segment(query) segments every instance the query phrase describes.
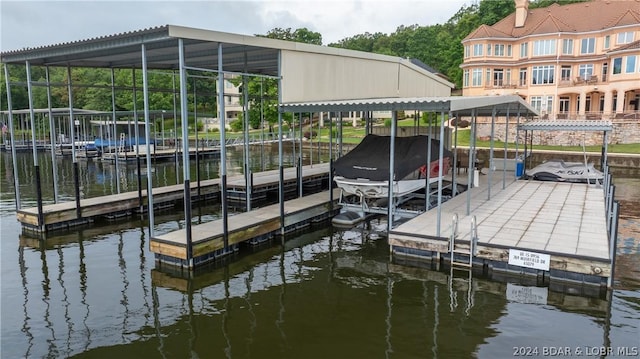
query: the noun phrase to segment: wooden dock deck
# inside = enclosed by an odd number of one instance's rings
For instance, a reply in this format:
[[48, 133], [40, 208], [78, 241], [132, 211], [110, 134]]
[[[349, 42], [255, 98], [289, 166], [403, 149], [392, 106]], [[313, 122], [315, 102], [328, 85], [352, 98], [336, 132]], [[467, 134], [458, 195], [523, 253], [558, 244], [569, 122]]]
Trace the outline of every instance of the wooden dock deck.
[[601, 187], [587, 184], [516, 180], [511, 173], [506, 189], [502, 189], [502, 172], [494, 172], [491, 199], [487, 201], [487, 176], [480, 176], [484, 183], [479, 187], [471, 190], [470, 215], [466, 215], [467, 195], [464, 193], [444, 203], [442, 207], [441, 231], [437, 233], [437, 214], [435, 210], [428, 211], [400, 225], [389, 234], [389, 243], [393, 254], [405, 255], [433, 259], [450, 256], [449, 239], [452, 231], [454, 214], [459, 215], [456, 242], [468, 247], [470, 242], [472, 216], [476, 217], [478, 242], [473, 264], [489, 270], [532, 274], [549, 278], [602, 285], [611, 275], [611, 260], [606, 221], [604, 192]]
[[[156, 256], [156, 260], [162, 263], [184, 267], [190, 267], [202, 264], [224, 255], [223, 220], [220, 219], [192, 227], [192, 238], [193, 260], [191, 264], [187, 259], [187, 245], [186, 228], [150, 238], [150, 249]], [[231, 248], [248, 240], [266, 240], [281, 232], [281, 221], [279, 203], [228, 217], [228, 243]], [[339, 189], [333, 189], [334, 204], [331, 204], [329, 190], [285, 202], [284, 232], [288, 232], [308, 226], [313, 222], [330, 219], [340, 209], [336, 204], [339, 193]]]
[[[270, 170], [253, 174], [252, 202], [252, 206], [259, 205], [267, 201], [270, 194], [277, 195], [279, 188], [279, 170]], [[303, 184], [303, 192], [309, 193], [329, 188], [328, 182], [329, 178], [328, 174], [330, 165], [328, 162], [311, 165], [303, 166], [302, 170]], [[237, 206], [246, 206], [246, 184], [243, 176], [236, 176], [227, 180], [227, 189], [229, 204]], [[295, 168], [289, 168], [284, 171], [283, 185], [285, 193], [285, 197], [290, 197], [294, 194], [298, 193], [298, 180]]]
[[[147, 189], [141, 191], [141, 198], [136, 190], [117, 194], [84, 199], [80, 199], [80, 217], [74, 201], [43, 205], [43, 220], [42, 227], [38, 223], [38, 207], [24, 208], [17, 211], [16, 216], [19, 221], [27, 231], [39, 233], [87, 223], [97, 216], [114, 217], [130, 215], [134, 211], [144, 208], [147, 204]], [[162, 207], [183, 200], [184, 184], [153, 188], [153, 200], [155, 206]], [[219, 179], [200, 180], [200, 188], [197, 182], [190, 182], [191, 196], [194, 201], [204, 199], [219, 198], [221, 187]], [[279, 177], [279, 170], [258, 173], [254, 174], [253, 189], [257, 194], [269, 190], [278, 189]], [[329, 163], [303, 166], [303, 184], [308, 182], [314, 184], [321, 178], [328, 183]], [[233, 193], [244, 199], [246, 188], [243, 175], [228, 177], [228, 194], [231, 187]], [[291, 183], [297, 183], [297, 172], [295, 167], [284, 169], [285, 187], [295, 192], [295, 187], [291, 188]]]

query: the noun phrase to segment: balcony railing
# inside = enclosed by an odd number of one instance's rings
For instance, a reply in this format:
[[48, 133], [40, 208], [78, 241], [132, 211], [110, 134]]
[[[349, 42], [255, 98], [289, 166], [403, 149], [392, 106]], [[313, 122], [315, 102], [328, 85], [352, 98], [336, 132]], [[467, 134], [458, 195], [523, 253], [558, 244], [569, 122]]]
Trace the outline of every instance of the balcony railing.
[[484, 86], [485, 89], [509, 89], [526, 88], [526, 85], [523, 85], [516, 83], [496, 82], [498, 83], [492, 83]]
[[598, 82], [598, 76], [596, 75], [586, 75], [582, 76], [577, 76], [574, 82], [575, 85], [580, 85], [584, 84], [586, 85], [597, 84]]

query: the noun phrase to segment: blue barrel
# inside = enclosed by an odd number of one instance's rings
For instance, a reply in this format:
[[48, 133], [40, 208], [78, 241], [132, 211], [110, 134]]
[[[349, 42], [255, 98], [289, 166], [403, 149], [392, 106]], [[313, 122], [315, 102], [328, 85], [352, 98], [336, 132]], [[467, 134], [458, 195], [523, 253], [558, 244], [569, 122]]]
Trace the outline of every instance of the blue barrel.
[[515, 174], [517, 178], [519, 178], [523, 176], [524, 170], [524, 164], [522, 160], [518, 159], [516, 162], [516, 172]]

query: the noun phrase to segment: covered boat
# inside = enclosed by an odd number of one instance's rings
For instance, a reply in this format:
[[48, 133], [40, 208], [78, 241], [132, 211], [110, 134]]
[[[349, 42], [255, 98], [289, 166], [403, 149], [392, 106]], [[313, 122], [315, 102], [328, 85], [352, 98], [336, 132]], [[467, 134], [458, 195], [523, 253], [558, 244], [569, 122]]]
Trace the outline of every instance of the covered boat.
[[583, 183], [597, 183], [595, 182], [601, 183], [604, 178], [604, 173], [596, 169], [592, 163], [570, 162], [566, 162], [560, 159], [553, 159], [542, 163], [530, 170], [527, 170], [527, 177], [530, 179], [545, 181], [572, 182]]
[[[344, 192], [366, 198], [388, 198], [390, 166], [389, 155], [391, 141], [389, 136], [367, 135], [358, 146], [336, 161], [334, 165], [335, 175], [334, 179], [336, 183]], [[395, 137], [394, 180], [392, 184], [394, 197], [400, 197], [426, 187], [427, 166], [428, 166], [430, 183], [437, 181], [440, 175], [439, 161], [440, 155], [440, 142], [425, 136]], [[442, 154], [443, 160], [442, 175], [449, 173], [450, 158], [454, 155], [445, 148]], [[430, 159], [427, 159], [429, 144], [431, 144]]]

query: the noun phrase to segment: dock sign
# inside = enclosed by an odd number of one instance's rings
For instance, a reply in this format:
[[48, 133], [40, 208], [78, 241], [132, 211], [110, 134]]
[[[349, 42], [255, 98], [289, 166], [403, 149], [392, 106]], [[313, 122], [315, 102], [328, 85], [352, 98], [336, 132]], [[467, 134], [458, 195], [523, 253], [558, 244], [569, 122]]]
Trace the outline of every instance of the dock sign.
[[545, 254], [526, 251], [521, 250], [517, 249], [509, 249], [509, 259], [508, 264], [512, 265], [543, 270], [549, 270], [550, 258], [550, 254]]

